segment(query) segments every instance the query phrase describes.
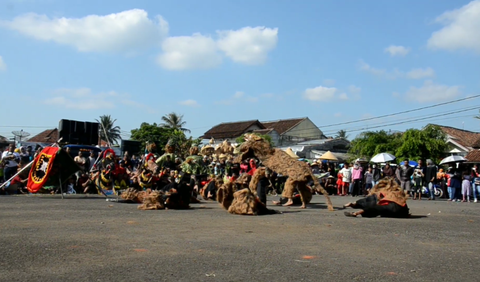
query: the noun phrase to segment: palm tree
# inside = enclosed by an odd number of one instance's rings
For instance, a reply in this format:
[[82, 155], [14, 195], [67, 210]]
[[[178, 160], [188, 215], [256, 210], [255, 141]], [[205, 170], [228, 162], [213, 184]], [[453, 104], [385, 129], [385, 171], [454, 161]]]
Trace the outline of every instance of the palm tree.
[[336, 138], [343, 139], [345, 139], [349, 136], [345, 133], [348, 133], [344, 130], [339, 130], [337, 133]]
[[162, 127], [176, 129], [185, 132], [189, 133], [192, 132], [188, 129], [183, 127], [186, 123], [185, 121], [182, 121], [183, 117], [183, 115], [179, 115], [174, 112], [165, 115], [161, 118], [163, 122], [161, 125]]
[[99, 135], [101, 139], [102, 140], [116, 144], [118, 144], [118, 140], [121, 140], [121, 130], [119, 126], [114, 126], [116, 119], [114, 120], [113, 121], [110, 115], [102, 115], [104, 116], [100, 116], [100, 120], [96, 120], [99, 124]]

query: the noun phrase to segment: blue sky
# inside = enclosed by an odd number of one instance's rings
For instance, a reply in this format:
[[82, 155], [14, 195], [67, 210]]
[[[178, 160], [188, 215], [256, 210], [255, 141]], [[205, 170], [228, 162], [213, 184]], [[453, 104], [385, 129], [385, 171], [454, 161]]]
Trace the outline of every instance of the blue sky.
[[[419, 128], [431, 122], [480, 132], [480, 120], [474, 119], [480, 107], [480, 98], [473, 99], [391, 117], [335, 126], [330, 125], [408, 110], [480, 94], [480, 1], [431, 0], [415, 1], [350, 1], [218, 0], [133, 1], [43, 0], [1, 0], [0, 8], [0, 95], [3, 99], [0, 135], [11, 137], [11, 131], [23, 129], [33, 135], [46, 129], [56, 127], [60, 119], [92, 121], [106, 113], [116, 119], [126, 139], [130, 130], [139, 127], [142, 122], [159, 123], [163, 115], [172, 112], [182, 114], [194, 137], [200, 136], [216, 123], [251, 119], [272, 120], [307, 116], [329, 136], [344, 128], [353, 137], [366, 128], [400, 130]], [[411, 120], [451, 112], [453, 114], [415, 121]]]

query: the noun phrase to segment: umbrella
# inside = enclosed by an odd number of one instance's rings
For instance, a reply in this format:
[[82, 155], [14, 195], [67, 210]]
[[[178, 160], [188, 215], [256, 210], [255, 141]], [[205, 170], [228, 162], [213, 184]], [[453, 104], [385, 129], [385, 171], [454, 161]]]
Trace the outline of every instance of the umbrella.
[[418, 166], [418, 163], [414, 161], [410, 160], [409, 162], [409, 166], [414, 167]]
[[443, 159], [442, 160], [440, 163], [440, 165], [444, 164], [449, 163], [463, 162], [467, 161], [464, 157], [460, 156], [457, 156], [453, 155], [455, 156], [450, 156]]
[[323, 160], [338, 161], [338, 159], [334, 154], [329, 151], [328, 151], [322, 155], [319, 159]]
[[396, 159], [396, 157], [388, 153], [382, 153], [375, 155], [370, 161], [374, 163], [381, 163], [388, 162], [392, 161]]
[[290, 147], [286, 149], [285, 152], [291, 157], [297, 159], [299, 158], [293, 151]]
[[364, 158], [358, 158], [354, 161], [356, 162], [361, 163], [368, 163], [368, 160]]

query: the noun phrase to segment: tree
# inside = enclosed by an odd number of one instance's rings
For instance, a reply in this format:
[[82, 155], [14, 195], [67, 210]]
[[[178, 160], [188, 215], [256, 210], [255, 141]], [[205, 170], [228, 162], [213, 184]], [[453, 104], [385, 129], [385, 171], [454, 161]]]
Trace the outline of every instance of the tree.
[[174, 129], [167, 128], [158, 126], [156, 123], [150, 124], [145, 122], [141, 124], [140, 128], [131, 130], [131, 139], [142, 142], [142, 146], [145, 147], [147, 143], [152, 143], [152, 142], [156, 143], [158, 153], [160, 153], [163, 149], [172, 135], [174, 131]]
[[410, 129], [404, 132], [401, 139], [401, 145], [396, 149], [396, 157], [407, 158], [414, 160], [423, 159], [431, 159], [434, 161], [439, 161], [445, 154], [448, 148], [448, 146], [445, 133], [437, 126], [433, 125], [429, 125], [423, 129]]
[[422, 129], [409, 129], [402, 133], [394, 133], [383, 131], [371, 132], [371, 131], [360, 134], [360, 136], [352, 140], [349, 152], [353, 157], [363, 157], [370, 158], [379, 153], [386, 152], [395, 155], [397, 159], [408, 158], [412, 160], [424, 159], [431, 159], [435, 161], [440, 160], [448, 148], [446, 141], [446, 136], [438, 126], [430, 125]]
[[113, 143], [118, 145], [118, 140], [121, 140], [121, 130], [119, 126], [113, 126], [117, 119], [113, 120], [112, 119], [110, 115], [102, 115], [104, 116], [100, 116], [100, 120], [96, 120], [99, 124], [99, 135], [101, 139], [102, 140]]
[[188, 133], [192, 132], [188, 129], [184, 128], [186, 122], [181, 119], [183, 119], [183, 115], [179, 115], [174, 112], [173, 112], [166, 115], [165, 115], [161, 118], [164, 123], [161, 124], [162, 127], [180, 130], [180, 131]]
[[170, 139], [172, 143], [175, 147], [176, 152], [179, 157], [183, 159], [190, 155], [190, 148], [193, 146], [199, 146], [202, 140], [200, 138], [194, 139], [190, 136], [188, 139], [185, 134], [185, 133], [179, 130], [174, 130], [170, 135]]
[[347, 139], [348, 137], [349, 136], [345, 133], [348, 133], [344, 130], [339, 130], [337, 133], [336, 137], [335, 138], [343, 139]]
[[348, 153], [356, 158], [361, 157], [369, 158], [379, 153], [384, 152], [395, 154], [396, 148], [400, 142], [401, 135], [397, 133], [392, 133], [382, 130], [380, 131], [370, 131], [361, 133], [358, 137], [352, 140], [350, 148]]
[[[480, 119], [480, 115], [476, 116], [473, 118]], [[480, 113], [480, 110], [479, 111]]]

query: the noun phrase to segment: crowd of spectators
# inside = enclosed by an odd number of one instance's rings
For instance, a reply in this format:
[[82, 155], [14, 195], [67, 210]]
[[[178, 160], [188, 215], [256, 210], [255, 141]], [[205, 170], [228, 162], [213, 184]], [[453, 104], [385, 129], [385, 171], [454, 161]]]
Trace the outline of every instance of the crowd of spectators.
[[[436, 200], [435, 190], [441, 190], [448, 201], [467, 202], [477, 202], [480, 191], [480, 174], [477, 165], [469, 166], [465, 164], [455, 165], [444, 169], [435, 165], [432, 160], [426, 160], [426, 166], [422, 160], [418, 160], [417, 165], [413, 167], [407, 159], [398, 165], [387, 163], [383, 165], [356, 162], [339, 164], [316, 161], [309, 164], [314, 175], [318, 177], [321, 183], [331, 195], [345, 196], [349, 195], [354, 197], [367, 195], [370, 189], [381, 179], [385, 177], [393, 177], [404, 190], [411, 195], [413, 200], [421, 200], [422, 196], [430, 200]], [[28, 169], [11, 180], [14, 175], [32, 161], [42, 148], [38, 147], [34, 148], [30, 146], [17, 148], [12, 144], [1, 150], [0, 173], [0, 183], [11, 179], [10, 184], [0, 190], [0, 194], [27, 193], [25, 186], [28, 179]], [[64, 189], [67, 193], [99, 193], [92, 180], [92, 173], [98, 171], [98, 155], [92, 151], [80, 151], [74, 157], [67, 146], [64, 150], [69, 153], [80, 168], [76, 174], [66, 181]], [[233, 180], [243, 173], [253, 175], [260, 162], [254, 158], [246, 160], [239, 164], [234, 163], [232, 159], [224, 159], [216, 160], [204, 155], [203, 162], [208, 168], [208, 175], [205, 183], [215, 178]], [[142, 153], [138, 157], [125, 152], [123, 156], [115, 156], [114, 162], [115, 166], [113, 186], [119, 191], [131, 187], [142, 189], [136, 178], [135, 173], [146, 157]], [[171, 159], [168, 156], [161, 166], [159, 176], [159, 186], [163, 187], [180, 180], [182, 159], [178, 158]], [[281, 194], [287, 177], [267, 169], [266, 174], [269, 184], [266, 192], [274, 195]]]

